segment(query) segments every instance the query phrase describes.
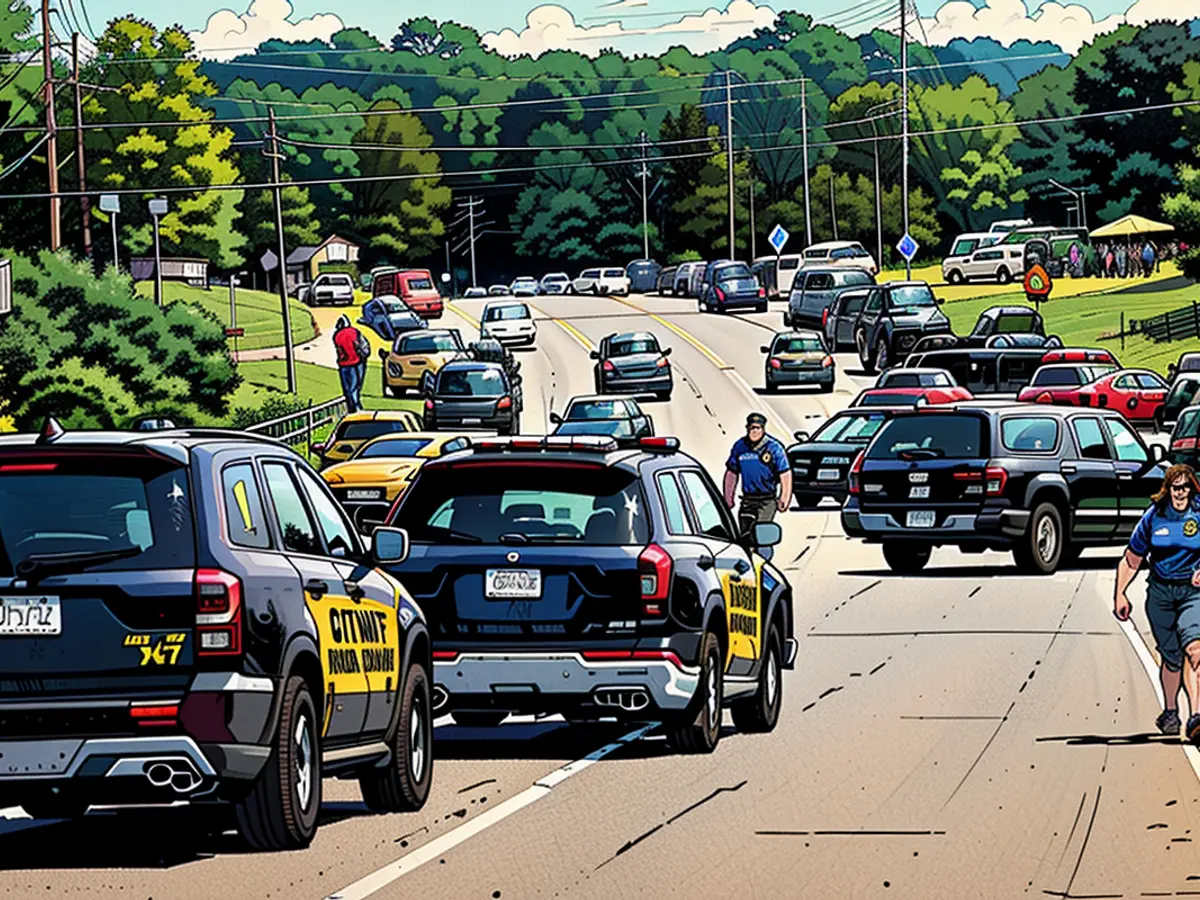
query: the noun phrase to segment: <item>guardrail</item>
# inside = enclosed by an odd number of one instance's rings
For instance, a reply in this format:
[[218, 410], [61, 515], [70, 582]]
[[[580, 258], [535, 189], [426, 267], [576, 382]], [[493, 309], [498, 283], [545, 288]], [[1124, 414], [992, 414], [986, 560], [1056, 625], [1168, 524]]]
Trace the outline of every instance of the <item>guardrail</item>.
[[311, 441], [315, 432], [322, 427], [334, 423], [347, 413], [347, 405], [345, 397], [339, 397], [321, 404], [247, 427], [246, 431], [260, 434], [273, 438], [293, 447]]
[[1156, 342], [1179, 340], [1200, 337], [1200, 302], [1193, 301], [1190, 306], [1174, 310], [1142, 320], [1130, 321], [1130, 332], [1143, 334]]

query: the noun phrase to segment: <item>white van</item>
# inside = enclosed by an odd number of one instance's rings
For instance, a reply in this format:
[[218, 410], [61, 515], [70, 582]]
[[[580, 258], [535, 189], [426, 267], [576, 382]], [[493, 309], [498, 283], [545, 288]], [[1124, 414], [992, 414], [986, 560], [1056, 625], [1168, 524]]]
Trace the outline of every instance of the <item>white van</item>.
[[989, 229], [989, 233], [994, 234], [1003, 235], [1020, 228], [1028, 227], [1033, 225], [1033, 220], [1029, 219], [1014, 219], [1010, 220], [998, 220], [992, 223]]
[[1006, 284], [1024, 275], [1024, 245], [1014, 244], [983, 245], [963, 257], [950, 257], [943, 261], [943, 276], [949, 284], [960, 284], [972, 280], [986, 280]]
[[873, 275], [878, 274], [878, 265], [861, 243], [852, 241], [832, 241], [812, 245], [803, 251], [801, 267], [818, 266], [845, 266], [863, 269]]
[[955, 273], [961, 276], [965, 276], [965, 267], [971, 254], [977, 250], [988, 247], [999, 242], [1004, 235], [998, 232], [974, 232], [959, 234], [952, 243], [950, 251], [942, 264], [942, 278], [949, 283], [957, 283]]

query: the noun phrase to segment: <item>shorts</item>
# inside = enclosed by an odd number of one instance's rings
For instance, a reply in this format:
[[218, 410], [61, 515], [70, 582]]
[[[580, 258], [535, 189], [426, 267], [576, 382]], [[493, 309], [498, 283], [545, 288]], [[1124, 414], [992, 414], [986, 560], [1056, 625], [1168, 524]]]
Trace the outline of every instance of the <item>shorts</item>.
[[1150, 579], [1147, 592], [1146, 612], [1159, 653], [1166, 668], [1172, 672], [1181, 671], [1183, 660], [1183, 651], [1191, 642], [1200, 640], [1200, 589], [1189, 584], [1176, 584]]

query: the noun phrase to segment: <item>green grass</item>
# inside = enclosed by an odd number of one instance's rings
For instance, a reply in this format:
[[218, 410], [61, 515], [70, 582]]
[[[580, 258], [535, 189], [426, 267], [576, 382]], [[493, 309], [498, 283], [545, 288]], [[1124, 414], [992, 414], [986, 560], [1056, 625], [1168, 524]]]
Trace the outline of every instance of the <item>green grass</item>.
[[[283, 360], [266, 360], [240, 363], [238, 369], [244, 380], [231, 399], [230, 408], [258, 406], [266, 396], [284, 394], [286, 390], [286, 372]], [[316, 405], [341, 396], [342, 391], [338, 371], [332, 368], [298, 361], [296, 366], [297, 395], [302, 401]], [[422, 408], [421, 400], [386, 398], [382, 395], [380, 361], [371, 359], [368, 364], [368, 372], [362, 395], [364, 407], [368, 409], [405, 409], [419, 412]]]
[[[245, 335], [237, 340], [237, 349], [241, 351], [280, 347], [284, 344], [280, 299], [276, 294], [242, 288], [236, 290], [237, 327], [244, 329]], [[176, 282], [163, 281], [164, 302], [183, 300], [201, 307], [214, 314], [223, 325], [228, 326], [230, 315], [228, 288], [224, 286], [215, 286], [208, 290]], [[306, 342], [316, 337], [316, 327], [311, 313], [306, 306], [293, 299], [289, 303], [293, 341], [296, 345]], [[137, 294], [153, 297], [154, 282], [139, 282], [136, 287]], [[229, 346], [234, 347], [232, 338]]]

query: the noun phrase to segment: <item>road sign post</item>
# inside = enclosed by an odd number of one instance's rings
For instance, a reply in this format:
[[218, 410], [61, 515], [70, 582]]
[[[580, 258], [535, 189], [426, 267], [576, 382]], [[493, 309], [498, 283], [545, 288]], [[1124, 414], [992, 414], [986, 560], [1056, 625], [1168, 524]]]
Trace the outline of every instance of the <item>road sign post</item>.
[[1023, 287], [1028, 301], [1033, 302], [1036, 309], [1040, 311], [1040, 302], [1048, 299], [1053, 287], [1053, 279], [1042, 265], [1036, 264], [1028, 269], [1024, 277]]
[[[911, 279], [911, 262], [921, 247], [916, 240], [906, 232], [896, 245], [897, 249], [904, 258], [906, 262], [906, 277]], [[882, 260], [878, 263], [882, 266]]]
[[776, 224], [768, 236], [768, 241], [775, 251], [778, 257], [781, 253], [782, 249], [791, 235], [781, 225]]

